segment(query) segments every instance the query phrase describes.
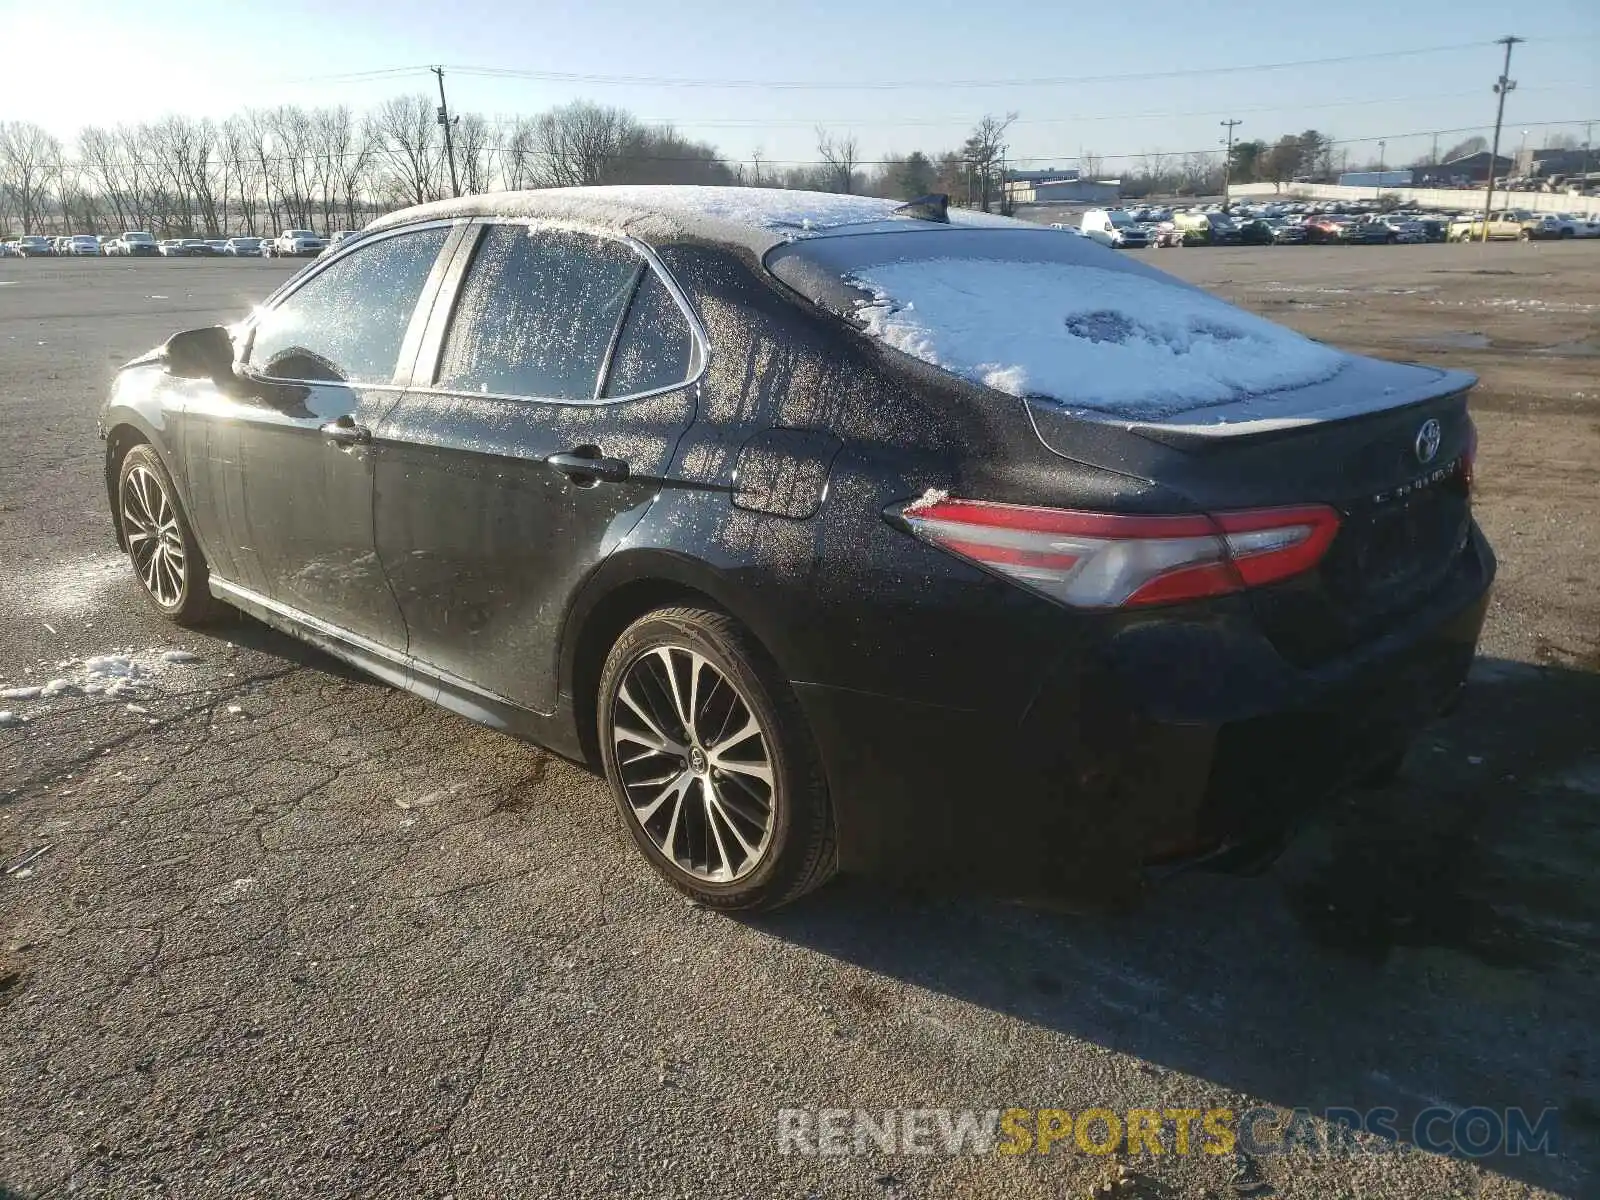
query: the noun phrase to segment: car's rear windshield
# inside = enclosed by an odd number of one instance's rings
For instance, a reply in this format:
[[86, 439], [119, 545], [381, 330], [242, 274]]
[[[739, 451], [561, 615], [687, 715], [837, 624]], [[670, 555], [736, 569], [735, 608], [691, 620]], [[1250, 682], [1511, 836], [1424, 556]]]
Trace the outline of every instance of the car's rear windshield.
[[842, 315], [852, 314], [865, 293], [846, 282], [880, 265], [919, 260], [967, 260], [983, 262], [1086, 264], [1110, 270], [1145, 271], [1136, 261], [1079, 238], [1061, 238], [1054, 230], [1019, 228], [912, 227], [903, 231], [801, 239], [774, 248], [766, 255], [766, 266], [776, 277], [808, 299]]
[[123, 235], [124, 240], [146, 242], [154, 240], [152, 234], [145, 232], [130, 232]]
[[1064, 238], [1044, 228], [939, 228], [801, 239], [775, 248], [766, 255], [767, 270], [802, 296], [848, 320], [870, 337], [923, 362], [997, 391], [1128, 416], [1166, 416], [1243, 397], [1282, 391], [1330, 377], [1343, 363], [1339, 354], [1087, 238]]

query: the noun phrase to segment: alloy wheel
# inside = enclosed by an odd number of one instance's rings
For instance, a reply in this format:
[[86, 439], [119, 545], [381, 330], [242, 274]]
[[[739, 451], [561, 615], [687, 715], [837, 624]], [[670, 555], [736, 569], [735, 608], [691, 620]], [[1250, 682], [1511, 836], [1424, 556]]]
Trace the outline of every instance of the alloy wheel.
[[700, 653], [680, 646], [656, 646], [640, 654], [626, 669], [612, 704], [611, 735], [628, 809], [659, 852], [684, 873], [701, 882], [727, 884], [746, 877], [760, 865], [771, 844], [774, 826], [775, 776], [769, 741], [750, 703], [725, 673]]
[[147, 467], [140, 465], [129, 470], [123, 481], [121, 501], [123, 525], [130, 555], [136, 571], [149, 594], [164, 608], [177, 608], [182, 601], [187, 577], [187, 560], [176, 511], [158, 477]]

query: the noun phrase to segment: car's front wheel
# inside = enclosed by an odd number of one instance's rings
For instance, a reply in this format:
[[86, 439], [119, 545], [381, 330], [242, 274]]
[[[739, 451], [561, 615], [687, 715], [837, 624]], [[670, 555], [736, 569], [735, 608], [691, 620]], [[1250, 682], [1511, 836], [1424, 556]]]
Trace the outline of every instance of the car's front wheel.
[[650, 864], [673, 885], [706, 906], [726, 910], [767, 910], [789, 902], [826, 881], [835, 870], [834, 831], [820, 764], [799, 704], [760, 644], [727, 614], [701, 608], [675, 607], [655, 610], [629, 625], [608, 654], [598, 689], [597, 727], [605, 770], [625, 827]]
[[158, 454], [147, 443], [133, 447], [124, 458], [118, 474], [118, 517], [135, 574], [147, 599], [159, 612], [180, 624], [195, 625], [217, 616], [223, 606], [210, 595], [208, 567], [177, 500], [176, 490]]

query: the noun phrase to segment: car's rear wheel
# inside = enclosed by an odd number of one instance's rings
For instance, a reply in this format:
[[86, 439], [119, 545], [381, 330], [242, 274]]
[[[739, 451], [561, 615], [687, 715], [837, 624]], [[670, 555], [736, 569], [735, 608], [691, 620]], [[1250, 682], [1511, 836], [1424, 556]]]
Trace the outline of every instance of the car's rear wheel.
[[655, 610], [631, 624], [614, 645], [604, 665], [598, 690], [597, 726], [606, 775], [629, 835], [659, 874], [698, 902], [724, 911], [770, 909], [794, 900], [829, 879], [836, 864], [831, 813], [818, 757], [796, 699], [760, 645], [731, 616], [704, 608], [674, 607]]
[[148, 444], [134, 446], [123, 459], [117, 478], [118, 516], [136, 577], [147, 600], [162, 614], [182, 625], [195, 625], [216, 617], [223, 607], [210, 595], [208, 567], [178, 502], [176, 490], [158, 454]]

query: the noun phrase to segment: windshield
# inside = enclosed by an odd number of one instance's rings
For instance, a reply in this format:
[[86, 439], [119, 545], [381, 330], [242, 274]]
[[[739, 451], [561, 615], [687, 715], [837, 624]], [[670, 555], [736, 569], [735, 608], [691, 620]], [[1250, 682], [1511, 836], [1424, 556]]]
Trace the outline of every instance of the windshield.
[[1109, 220], [1112, 225], [1119, 228], [1128, 228], [1132, 227], [1136, 224], [1127, 213], [1120, 210], [1108, 213]]
[[123, 240], [130, 242], [150, 242], [155, 241], [152, 234], [145, 232], [130, 232], [123, 235]]
[[1340, 354], [1087, 239], [1059, 238], [1042, 229], [954, 229], [937, 225], [929, 230], [805, 239], [774, 248], [765, 259], [770, 272], [801, 295], [844, 318], [889, 347], [976, 384], [1019, 397], [1047, 399], [1088, 410], [1143, 417], [1170, 415], [1250, 395], [1289, 389], [1332, 376], [1343, 362]]
[[313, 238], [316, 236], [312, 231], [304, 230], [291, 230], [285, 235], [292, 238]]

